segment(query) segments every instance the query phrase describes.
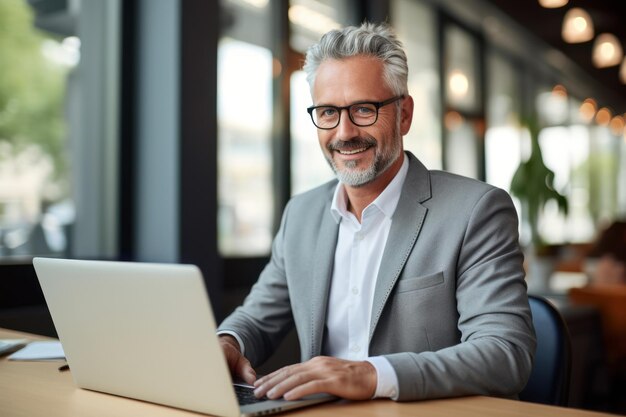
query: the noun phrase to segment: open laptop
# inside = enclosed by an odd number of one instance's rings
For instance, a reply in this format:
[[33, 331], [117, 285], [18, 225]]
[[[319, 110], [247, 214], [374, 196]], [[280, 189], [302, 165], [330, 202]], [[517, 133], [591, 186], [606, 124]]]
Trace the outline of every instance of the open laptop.
[[76, 385], [83, 388], [219, 416], [251, 416], [264, 415], [310, 405], [331, 399], [331, 396], [321, 395], [298, 401], [267, 400], [246, 405], [239, 405], [229, 371], [216, 335], [215, 322], [200, 270], [192, 265], [157, 264], [36, 258], [32, 261]]

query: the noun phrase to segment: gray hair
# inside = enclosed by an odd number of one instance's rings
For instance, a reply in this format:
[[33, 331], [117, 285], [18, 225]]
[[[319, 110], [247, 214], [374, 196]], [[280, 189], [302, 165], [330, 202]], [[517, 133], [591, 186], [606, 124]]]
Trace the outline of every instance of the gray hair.
[[387, 24], [375, 24], [366, 22], [358, 27], [352, 26], [337, 30], [330, 31], [323, 35], [319, 42], [308, 49], [303, 69], [307, 75], [307, 80], [312, 90], [317, 70], [323, 61], [329, 59], [339, 60], [355, 56], [370, 56], [380, 60], [383, 64], [383, 73], [387, 86], [397, 95], [408, 95], [407, 83], [408, 73], [407, 59], [401, 43], [392, 30]]

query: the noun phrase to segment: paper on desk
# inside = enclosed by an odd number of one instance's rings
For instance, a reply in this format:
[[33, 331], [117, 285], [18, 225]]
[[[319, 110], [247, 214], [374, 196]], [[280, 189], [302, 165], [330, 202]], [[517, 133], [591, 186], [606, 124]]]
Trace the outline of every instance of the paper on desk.
[[64, 359], [65, 355], [60, 341], [36, 341], [30, 343], [25, 347], [9, 356], [8, 360], [35, 361], [43, 361]]

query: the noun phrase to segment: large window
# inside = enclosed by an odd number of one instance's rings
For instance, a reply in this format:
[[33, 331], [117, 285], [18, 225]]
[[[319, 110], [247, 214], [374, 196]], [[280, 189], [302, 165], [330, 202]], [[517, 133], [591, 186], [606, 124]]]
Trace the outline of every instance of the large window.
[[[291, 0], [287, 2], [272, 2], [268, 0], [221, 0], [222, 24], [218, 61], [219, 171], [219, 247], [223, 256], [267, 256], [283, 203], [292, 195], [303, 192], [334, 177], [320, 150], [316, 131], [305, 109], [312, 104], [308, 85], [301, 68], [307, 48], [330, 29], [358, 23], [375, 9], [380, 15], [372, 20], [390, 21], [404, 45], [409, 63], [409, 91], [415, 102], [413, 125], [404, 142], [405, 148], [414, 152], [430, 169], [442, 169], [483, 180], [508, 191], [515, 170], [529, 154], [529, 139], [524, 124], [533, 119], [540, 127], [540, 143], [546, 165], [556, 173], [555, 187], [569, 198], [570, 212], [564, 217], [552, 203], [545, 206], [541, 228], [550, 243], [589, 241], [597, 225], [621, 214], [626, 198], [619, 174], [624, 168], [619, 156], [625, 146], [608, 127], [577, 117], [580, 103], [567, 94], [564, 88], [554, 88], [553, 73], [535, 65], [513, 48], [508, 48], [496, 39], [498, 28], [487, 30], [467, 16], [476, 14], [461, 2], [443, 6], [424, 0], [391, 0], [378, 3], [347, 0]], [[515, 31], [505, 33], [517, 40]]]
[[594, 225], [589, 214], [589, 196], [587, 190], [589, 190], [589, 171], [587, 162], [589, 158], [589, 130], [586, 126], [576, 125], [564, 125], [543, 128], [540, 134], [539, 139], [545, 163], [555, 174], [554, 183], [555, 189], [568, 197], [569, 211], [567, 217], [559, 212], [557, 204], [552, 200], [545, 208], [540, 223], [543, 238], [549, 243], [582, 242], [590, 241], [594, 234]]
[[218, 199], [219, 203], [218, 220], [218, 243], [221, 254], [226, 256], [267, 255], [271, 243], [273, 210], [271, 173], [272, 165], [271, 143], [272, 127], [272, 85], [274, 62], [270, 46], [271, 22], [270, 6], [268, 2], [224, 0], [222, 6], [227, 24], [223, 31], [218, 50]]
[[291, 128], [292, 150], [292, 194], [298, 194], [334, 178], [334, 174], [325, 159], [319, 145], [316, 129], [305, 109], [312, 105], [309, 88], [304, 71], [299, 70], [291, 76]]
[[[312, 105], [312, 101], [308, 83], [304, 72], [299, 68], [290, 75], [290, 103], [291, 171], [292, 181], [291, 194], [297, 194], [312, 188], [334, 178], [334, 174], [325, 159], [319, 147], [316, 128], [312, 124], [306, 108]], [[301, 57], [297, 60], [301, 65], [307, 48], [319, 40], [322, 35], [328, 31], [353, 23], [354, 13], [349, 7], [349, 2], [345, 0], [291, 0], [289, 11], [289, 23], [291, 35], [290, 43], [291, 55]]]
[[444, 90], [445, 107], [444, 124], [444, 138], [445, 142], [444, 165], [446, 170], [473, 178], [483, 179], [483, 146], [484, 124], [482, 88], [480, 57], [481, 52], [478, 42], [473, 34], [457, 25], [449, 22], [444, 27]]
[[41, 254], [80, 257], [115, 257], [118, 253], [118, 183], [120, 35], [120, 5], [119, 0], [74, 2], [7, 0], [0, 3], [0, 257], [28, 257]]
[[433, 8], [419, 1], [395, 0], [391, 4], [391, 13], [398, 36], [403, 43], [406, 51], [409, 69], [408, 89], [415, 102], [412, 127], [404, 139], [404, 148], [413, 152], [429, 169], [442, 169], [441, 127], [440, 79], [438, 68], [436, 14]]
[[[220, 249], [223, 254], [254, 254], [265, 253], [270, 244], [272, 207], [271, 167], [270, 139], [272, 118], [271, 87], [272, 54], [268, 49], [224, 37], [219, 44], [218, 67], [219, 80], [218, 84], [219, 154], [219, 215]], [[256, 69], [252, 72], [248, 71], [249, 66]]]
[[68, 88], [70, 78], [80, 59], [80, 40], [59, 30], [55, 33], [36, 28], [34, 12], [24, 0], [0, 1], [0, 117], [0, 257], [10, 257], [43, 254], [67, 254], [69, 249], [68, 230], [75, 220], [75, 210], [71, 192], [71, 171], [66, 110], [72, 104]]
[[487, 64], [488, 80], [487, 92], [488, 96], [487, 105], [487, 126], [485, 138], [486, 181], [500, 188], [508, 190], [514, 173], [521, 160], [521, 142], [520, 117], [521, 100], [519, 75], [515, 70], [513, 64], [493, 50], [488, 56]]

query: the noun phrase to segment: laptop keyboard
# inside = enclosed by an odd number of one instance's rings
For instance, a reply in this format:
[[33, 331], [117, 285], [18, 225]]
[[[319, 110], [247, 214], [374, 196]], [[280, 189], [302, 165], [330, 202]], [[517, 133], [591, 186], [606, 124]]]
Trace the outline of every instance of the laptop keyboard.
[[253, 404], [259, 402], [268, 400], [268, 397], [257, 398], [254, 394], [254, 389], [249, 387], [238, 385], [234, 385], [235, 391], [238, 401], [240, 405], [246, 405]]

